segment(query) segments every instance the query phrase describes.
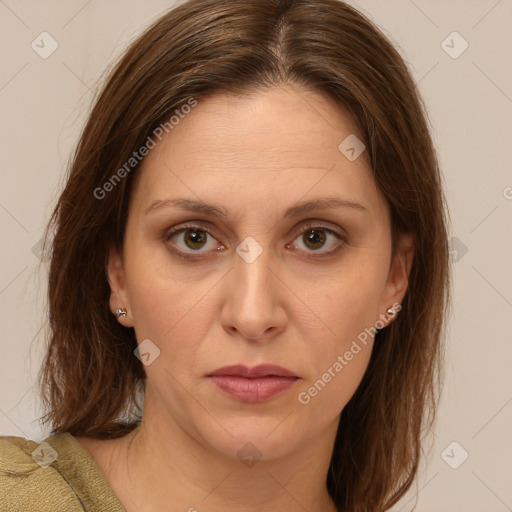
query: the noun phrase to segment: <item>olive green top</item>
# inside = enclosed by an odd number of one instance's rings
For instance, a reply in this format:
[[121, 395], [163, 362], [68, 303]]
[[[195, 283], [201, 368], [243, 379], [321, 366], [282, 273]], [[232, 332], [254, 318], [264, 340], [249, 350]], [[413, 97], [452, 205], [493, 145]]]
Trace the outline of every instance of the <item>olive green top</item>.
[[0, 436], [0, 512], [127, 512], [109, 485], [102, 472], [89, 453], [71, 434], [66, 432], [48, 437], [40, 443], [20, 437], [10, 436]]

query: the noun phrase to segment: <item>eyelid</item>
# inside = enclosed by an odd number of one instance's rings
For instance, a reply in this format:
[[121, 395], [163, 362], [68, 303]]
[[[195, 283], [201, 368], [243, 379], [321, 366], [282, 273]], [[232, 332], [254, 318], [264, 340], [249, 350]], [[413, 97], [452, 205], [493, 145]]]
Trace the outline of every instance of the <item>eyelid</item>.
[[[311, 219], [307, 219], [309, 220], [302, 221], [297, 228], [293, 230], [294, 236], [301, 234], [308, 229], [313, 228], [317, 228], [325, 230], [330, 232], [342, 239], [345, 236], [341, 233], [338, 233], [334, 227], [330, 227], [325, 224], [330, 224], [326, 221]], [[344, 231], [339, 228], [341, 231]]]
[[308, 251], [299, 250], [299, 252], [303, 253], [306, 259], [319, 261], [323, 258], [327, 258], [338, 253], [346, 243], [346, 237], [338, 232], [334, 229], [326, 226], [326, 222], [318, 220], [308, 220], [301, 223], [294, 232], [292, 243], [297, 237], [306, 232], [311, 228], [327, 231], [338, 239], [338, 243], [333, 248], [328, 250]]
[[177, 233], [190, 229], [199, 228], [204, 231], [211, 235], [210, 231], [213, 227], [213, 225], [207, 222], [203, 221], [191, 221], [181, 224], [170, 229], [165, 231], [163, 237], [163, 241], [167, 241], [170, 238]]
[[[312, 254], [306, 257], [312, 258], [319, 258], [331, 255], [338, 251], [345, 242], [345, 235], [339, 233], [333, 228], [326, 226], [327, 221], [309, 219], [299, 223], [299, 225], [291, 232], [293, 237], [292, 242], [299, 236], [311, 228], [315, 228], [327, 231], [336, 237], [340, 242], [333, 249], [326, 251], [305, 251]], [[165, 243], [174, 235], [190, 229], [198, 228], [204, 231], [209, 235], [216, 239], [210, 232], [214, 226], [210, 222], [198, 220], [196, 221], [189, 221], [165, 231], [162, 239]], [[184, 251], [180, 249], [173, 249], [173, 252], [188, 259], [196, 258], [200, 258], [202, 254], [206, 254], [212, 251]], [[222, 243], [219, 242], [220, 246], [224, 247]], [[319, 256], [313, 256], [316, 252]]]

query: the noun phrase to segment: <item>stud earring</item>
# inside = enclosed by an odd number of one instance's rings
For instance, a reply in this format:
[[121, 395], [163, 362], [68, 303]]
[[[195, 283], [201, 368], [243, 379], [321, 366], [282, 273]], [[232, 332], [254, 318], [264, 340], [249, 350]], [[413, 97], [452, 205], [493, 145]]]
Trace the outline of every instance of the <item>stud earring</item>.
[[396, 310], [394, 306], [392, 306], [388, 308], [386, 312], [387, 312], [388, 315], [393, 315], [393, 316], [397, 314], [397, 312], [401, 309]]
[[125, 309], [123, 308], [118, 308], [115, 313], [118, 319], [121, 315], [122, 316], [126, 317], [127, 313]]

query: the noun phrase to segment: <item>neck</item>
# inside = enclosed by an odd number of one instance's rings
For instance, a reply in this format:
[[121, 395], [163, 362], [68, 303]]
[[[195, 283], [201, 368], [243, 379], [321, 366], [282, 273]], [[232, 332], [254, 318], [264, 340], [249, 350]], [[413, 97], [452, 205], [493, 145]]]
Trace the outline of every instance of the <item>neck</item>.
[[327, 491], [326, 479], [339, 419], [333, 422], [328, 432], [322, 431], [316, 436], [305, 441], [297, 450], [278, 458], [264, 457], [255, 446], [249, 443], [241, 450], [234, 449], [233, 457], [217, 452], [174, 422], [163, 422], [148, 414], [145, 402], [144, 415], [141, 426], [128, 435], [115, 441], [108, 461], [102, 465], [107, 478], [128, 512], [145, 512], [175, 510], [198, 512], [209, 510], [256, 512], [276, 512], [284, 510], [288, 512], [336, 512], [337, 508]]

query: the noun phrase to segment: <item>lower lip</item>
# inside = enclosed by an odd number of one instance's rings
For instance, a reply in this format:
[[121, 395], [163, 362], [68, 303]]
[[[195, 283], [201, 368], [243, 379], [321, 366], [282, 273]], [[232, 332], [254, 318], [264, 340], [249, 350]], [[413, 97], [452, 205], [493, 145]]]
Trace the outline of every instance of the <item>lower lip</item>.
[[292, 377], [272, 376], [257, 378], [248, 378], [237, 376], [210, 376], [210, 379], [222, 390], [232, 397], [241, 401], [251, 403], [256, 403], [266, 401], [290, 388], [298, 379], [298, 377]]

